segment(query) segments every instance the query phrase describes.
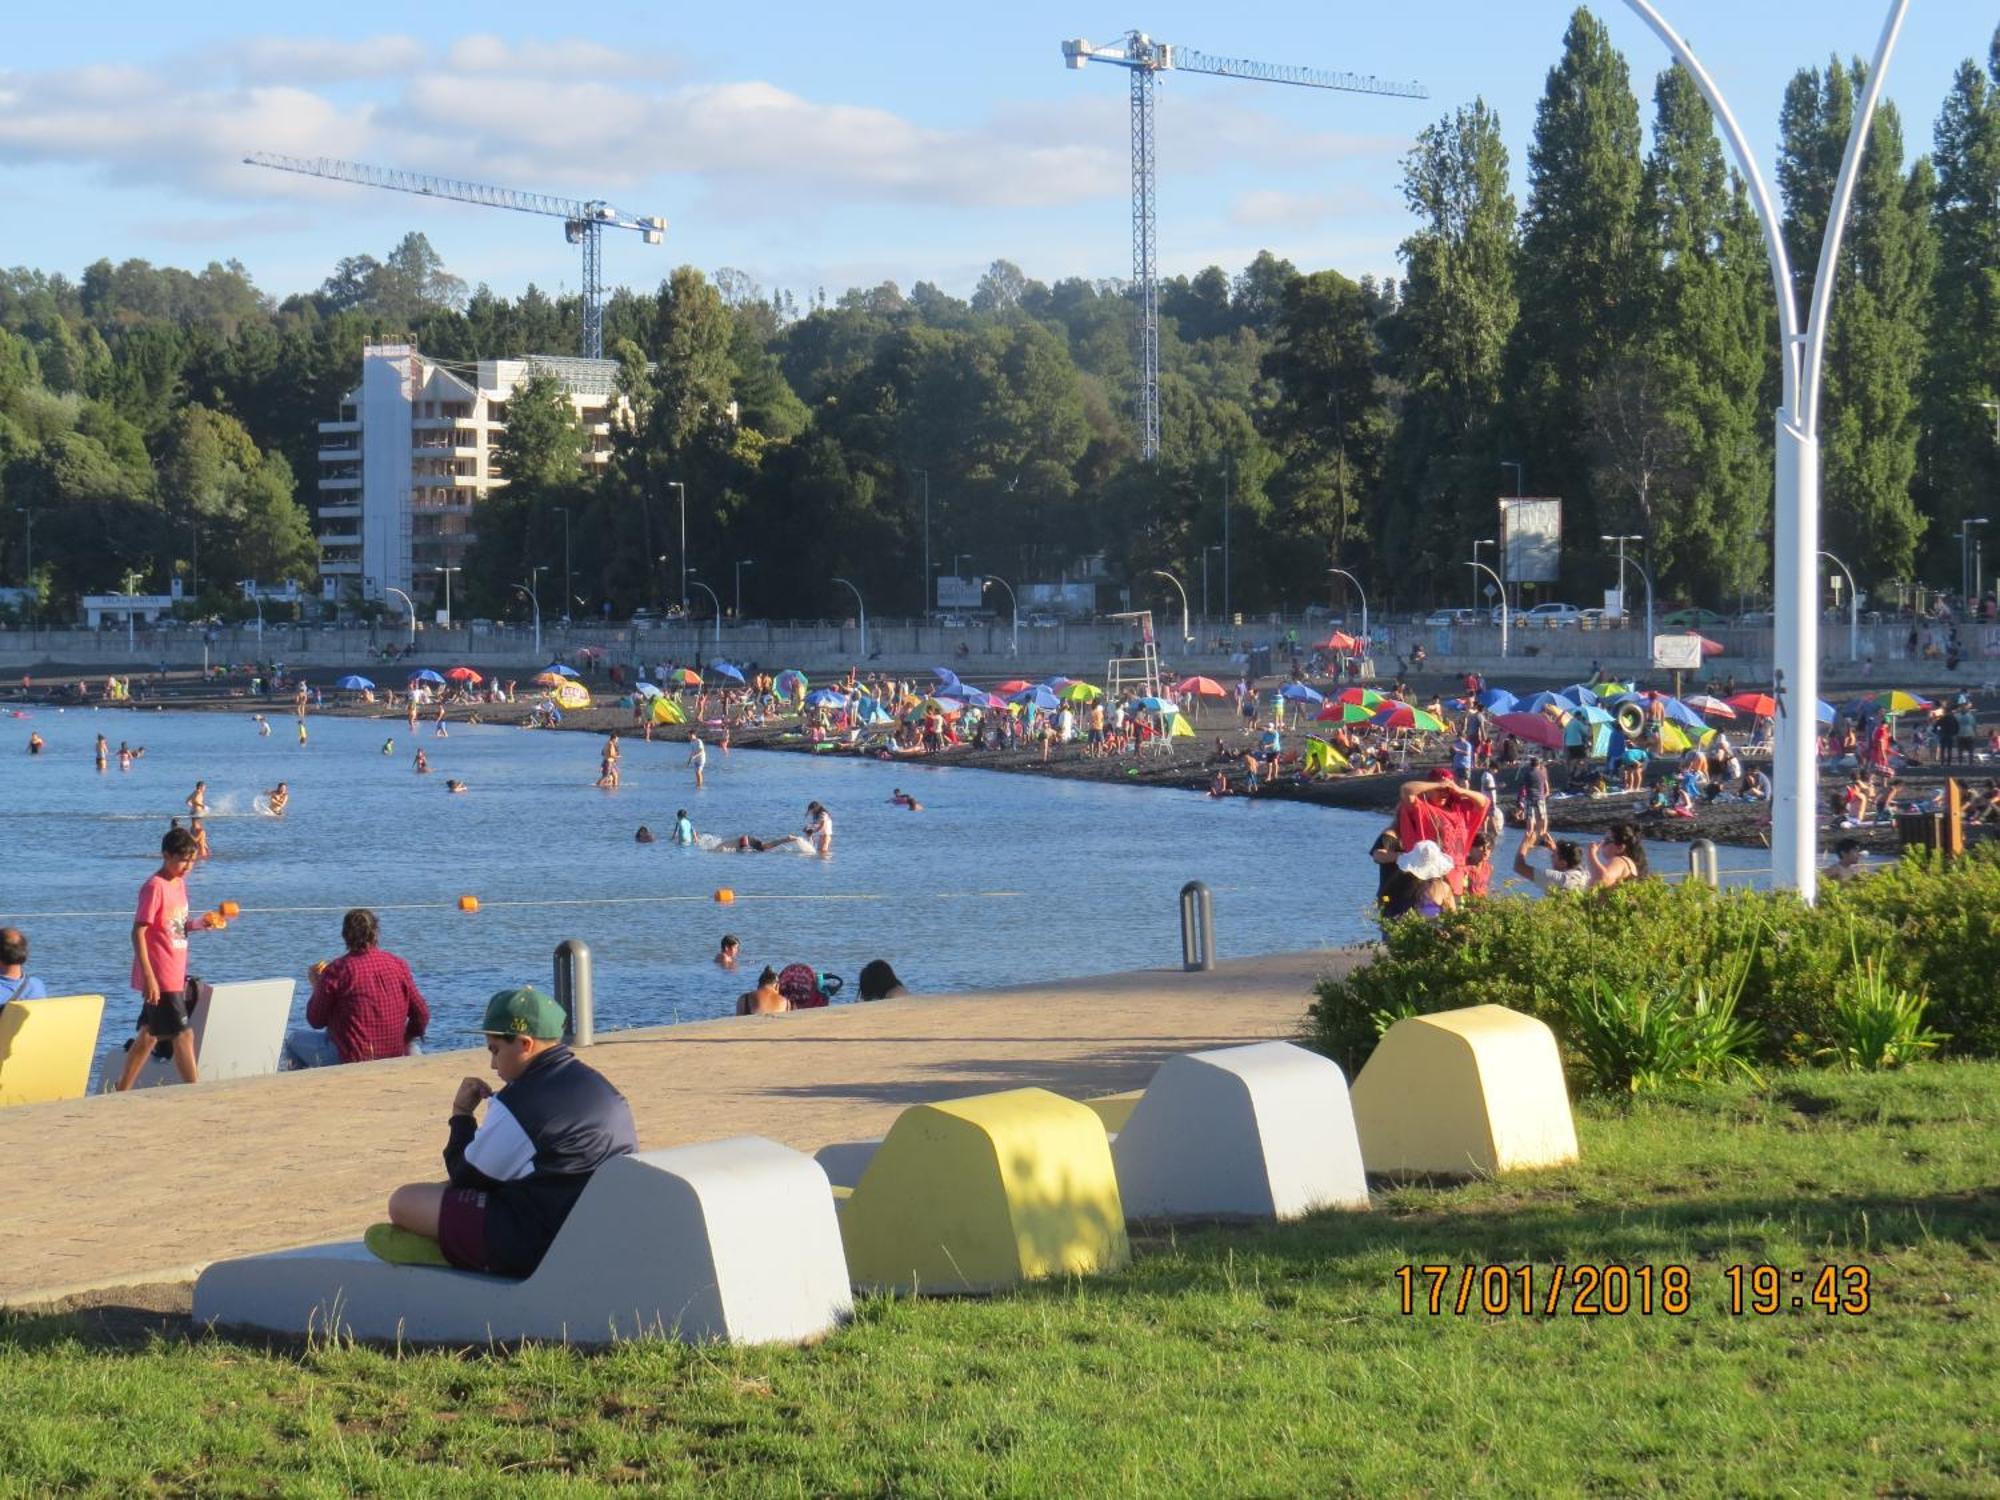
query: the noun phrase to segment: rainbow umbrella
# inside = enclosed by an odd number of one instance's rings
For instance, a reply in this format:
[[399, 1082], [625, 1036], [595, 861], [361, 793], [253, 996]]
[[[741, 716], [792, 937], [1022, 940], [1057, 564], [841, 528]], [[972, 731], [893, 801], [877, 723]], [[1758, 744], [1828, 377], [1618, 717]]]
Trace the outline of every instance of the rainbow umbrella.
[[1857, 699], [1854, 706], [1861, 710], [1894, 714], [1923, 711], [1935, 706], [1929, 701], [1918, 697], [1904, 690], [1887, 690]]
[[1723, 700], [1709, 695], [1696, 694], [1688, 697], [1685, 701], [1687, 706], [1703, 714], [1725, 720], [1735, 720], [1738, 716], [1736, 710]]
[[1413, 729], [1426, 732], [1443, 732], [1445, 727], [1441, 721], [1427, 711], [1405, 703], [1388, 700], [1373, 715], [1371, 721], [1379, 727], [1398, 729]]
[[773, 682], [773, 691], [779, 696], [785, 698], [795, 698], [810, 685], [807, 676], [796, 669], [785, 669], [778, 674]]
[[1338, 695], [1337, 701], [1343, 704], [1363, 706], [1372, 710], [1391, 701], [1377, 691], [1356, 686], [1348, 688]]
[[679, 668], [669, 674], [669, 680], [681, 686], [700, 686], [702, 682], [700, 675], [689, 668]]

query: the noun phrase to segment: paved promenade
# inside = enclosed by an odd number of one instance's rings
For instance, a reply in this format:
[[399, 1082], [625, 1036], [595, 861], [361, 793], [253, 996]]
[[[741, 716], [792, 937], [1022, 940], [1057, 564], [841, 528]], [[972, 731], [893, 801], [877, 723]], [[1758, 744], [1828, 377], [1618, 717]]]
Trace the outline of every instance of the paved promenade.
[[[191, 1278], [205, 1263], [231, 1256], [356, 1235], [381, 1215], [388, 1191], [403, 1181], [439, 1179], [449, 1100], [460, 1076], [487, 1073], [483, 1049], [368, 1065], [0, 1110], [0, 1306], [30, 1304], [89, 1289]], [[1078, 1097], [1140, 1086], [1170, 1053], [1296, 1034], [1316, 975], [1355, 962], [1348, 953], [1322, 952], [1223, 962], [1213, 974], [1150, 971], [951, 997], [935, 997], [614, 1033], [584, 1054], [630, 1098], [645, 1149], [739, 1134], [760, 1134], [808, 1151], [830, 1141], [879, 1135], [905, 1104], [1020, 1086], [1040, 1086]]]

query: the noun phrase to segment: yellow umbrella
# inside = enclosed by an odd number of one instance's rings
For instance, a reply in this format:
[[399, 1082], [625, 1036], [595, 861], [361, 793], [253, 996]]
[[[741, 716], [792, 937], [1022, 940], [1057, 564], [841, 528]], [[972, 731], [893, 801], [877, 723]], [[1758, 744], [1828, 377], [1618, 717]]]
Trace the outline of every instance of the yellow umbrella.
[[554, 699], [558, 706], [565, 709], [578, 709], [590, 707], [592, 700], [589, 691], [578, 681], [566, 680], [554, 691]]
[[1076, 681], [1068, 684], [1059, 692], [1058, 697], [1064, 701], [1072, 703], [1088, 702], [1102, 696], [1102, 690], [1086, 682]]
[[1683, 728], [1673, 721], [1662, 721], [1659, 730], [1659, 743], [1662, 750], [1670, 752], [1681, 752], [1687, 750], [1692, 743]]
[[685, 723], [685, 715], [675, 702], [663, 695], [652, 700], [652, 721], [657, 724], [679, 725]]

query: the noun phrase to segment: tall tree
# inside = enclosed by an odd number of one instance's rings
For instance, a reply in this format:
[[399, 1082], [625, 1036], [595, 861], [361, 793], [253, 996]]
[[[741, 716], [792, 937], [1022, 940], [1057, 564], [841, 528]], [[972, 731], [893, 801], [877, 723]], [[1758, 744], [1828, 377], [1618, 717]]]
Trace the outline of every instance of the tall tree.
[[1600, 529], [1590, 449], [1588, 399], [1601, 371], [1627, 355], [1639, 303], [1635, 294], [1641, 269], [1636, 243], [1642, 178], [1639, 113], [1626, 62], [1612, 45], [1608, 31], [1588, 10], [1578, 8], [1568, 25], [1562, 58], [1549, 73], [1528, 156], [1530, 196], [1523, 218], [1519, 279], [1520, 315], [1509, 354], [1510, 415], [1505, 436], [1517, 451], [1502, 456], [1525, 463], [1528, 482], [1536, 493], [1565, 499], [1565, 534], [1594, 539]]
[[1405, 390], [1386, 489], [1378, 508], [1379, 562], [1402, 576], [1425, 575], [1434, 583], [1440, 568], [1455, 565], [1462, 540], [1489, 519], [1498, 456], [1491, 426], [1501, 398], [1504, 354], [1518, 317], [1516, 205], [1508, 185], [1508, 158], [1498, 116], [1481, 98], [1421, 132], [1404, 164], [1404, 198], [1420, 225], [1400, 246], [1406, 269], [1402, 306], [1390, 326], [1393, 361]]
[[[1936, 246], [1928, 217], [1935, 179], [1927, 157], [1905, 173], [1903, 133], [1895, 106], [1884, 101], [1874, 118], [1837, 267], [1826, 350], [1821, 418], [1822, 513], [1825, 542], [1870, 583], [1911, 576], [1925, 523], [1912, 498], [1918, 432], [1917, 393], [1928, 329], [1928, 299]], [[1814, 266], [1865, 65], [1857, 59], [1848, 69], [1835, 58], [1824, 72], [1802, 69], [1788, 86], [1781, 123], [1780, 178], [1786, 201], [1787, 241], [1806, 266]]]
[[1992, 412], [1980, 404], [2000, 401], [2000, 29], [1995, 32], [1984, 72], [1971, 58], [1960, 64], [1938, 119], [1934, 138], [1937, 181], [1933, 207], [1938, 249], [1932, 285], [1934, 319], [1925, 359], [1919, 489], [1920, 501], [1932, 521], [1926, 548], [1928, 578], [1957, 579], [1963, 558], [1959, 538], [1964, 520], [1991, 508], [2000, 494], [2000, 438]]

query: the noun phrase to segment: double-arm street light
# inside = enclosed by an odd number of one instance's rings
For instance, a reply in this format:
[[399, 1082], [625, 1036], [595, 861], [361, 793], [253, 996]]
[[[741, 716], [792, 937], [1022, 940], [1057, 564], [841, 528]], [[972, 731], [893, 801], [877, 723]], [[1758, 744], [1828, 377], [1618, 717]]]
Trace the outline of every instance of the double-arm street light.
[[857, 586], [843, 577], [832, 577], [831, 581], [847, 587], [854, 595], [857, 601], [857, 610], [860, 656], [864, 662], [867, 658], [867, 645], [865, 603]]
[[1348, 581], [1355, 589], [1359, 599], [1361, 612], [1361, 637], [1364, 641], [1369, 638], [1368, 607], [1365, 591], [1357, 577], [1347, 570], [1330, 566], [1327, 571], [1331, 575], [1340, 577]]
[[1018, 599], [1011, 585], [997, 575], [983, 575], [984, 582], [997, 583], [1007, 590], [1012, 608], [1012, 624], [1010, 654], [1018, 656], [1018, 634], [1019, 620]]
[[[1602, 542], [1616, 545], [1621, 610], [1621, 617], [1629, 618], [1630, 611], [1625, 605], [1624, 573], [1628, 563], [1624, 549], [1627, 542], [1639, 543], [1645, 539], [1636, 533], [1615, 536], [1605, 535], [1600, 538]], [[1645, 645], [1643, 649], [1649, 653], [1653, 629], [1653, 590], [1650, 575], [1634, 559], [1629, 565], [1639, 573], [1646, 586]]]
[[1186, 645], [1192, 641], [1188, 595], [1180, 581], [1173, 573], [1159, 569], [1153, 569], [1148, 572], [1153, 576], [1162, 577], [1173, 584], [1180, 596], [1183, 606], [1183, 641]]

